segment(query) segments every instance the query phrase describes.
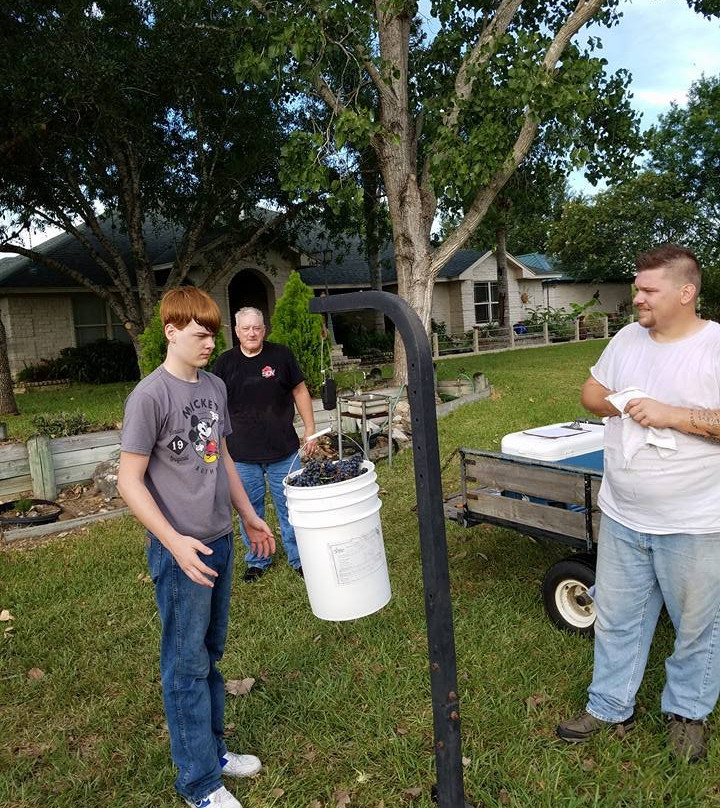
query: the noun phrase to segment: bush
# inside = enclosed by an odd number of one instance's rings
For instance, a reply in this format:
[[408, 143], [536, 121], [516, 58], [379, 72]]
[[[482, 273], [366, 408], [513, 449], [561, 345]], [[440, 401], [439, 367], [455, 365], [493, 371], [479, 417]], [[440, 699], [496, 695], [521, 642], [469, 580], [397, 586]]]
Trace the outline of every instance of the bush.
[[[141, 375], [145, 377], [165, 361], [167, 350], [167, 341], [165, 337], [163, 325], [159, 313], [160, 303], [158, 302], [155, 307], [152, 319], [144, 331], [139, 336], [141, 350], [139, 363]], [[223, 329], [217, 333], [215, 340], [215, 347], [212, 353], [207, 366], [211, 367], [219, 355], [226, 350], [227, 345]]]
[[354, 323], [343, 331], [342, 342], [344, 355], [351, 357], [357, 357], [370, 361], [382, 361], [392, 356], [394, 348], [394, 331], [380, 332], [373, 331], [358, 323]]
[[321, 366], [320, 351], [323, 322], [322, 316], [309, 312], [309, 302], [314, 296], [313, 290], [302, 281], [299, 273], [293, 271], [290, 275], [282, 296], [278, 299], [271, 321], [271, 329], [268, 340], [289, 346], [305, 376], [306, 383], [311, 395], [319, 395], [321, 383]]
[[39, 414], [32, 417], [32, 424], [38, 434], [45, 435], [51, 438], [63, 437], [90, 432], [95, 428], [83, 412], [59, 412], [51, 414]]
[[85, 383], [98, 384], [137, 380], [139, 376], [137, 358], [132, 345], [115, 340], [102, 339], [82, 346], [63, 348], [57, 358], [49, 360], [43, 360], [36, 365], [26, 367], [17, 374], [18, 381], [35, 382], [59, 380], [68, 380]]

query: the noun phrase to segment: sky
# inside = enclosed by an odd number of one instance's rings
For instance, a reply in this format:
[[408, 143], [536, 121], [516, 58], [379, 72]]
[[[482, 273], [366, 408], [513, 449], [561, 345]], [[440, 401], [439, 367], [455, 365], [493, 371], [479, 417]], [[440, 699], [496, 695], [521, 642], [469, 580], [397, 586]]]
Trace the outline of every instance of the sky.
[[[720, 19], [707, 20], [689, 8], [684, 0], [633, 0], [622, 5], [623, 17], [620, 24], [610, 29], [599, 26], [588, 26], [587, 33], [601, 36], [603, 44], [602, 55], [608, 62], [609, 72], [626, 67], [632, 75], [631, 91], [633, 108], [642, 114], [641, 126], [644, 130], [657, 121], [658, 116], [668, 111], [672, 101], [683, 107], [691, 83], [703, 75], [710, 76], [720, 74]], [[575, 172], [570, 179], [571, 189], [592, 194], [603, 186], [594, 188], [584, 181], [581, 172]]]
[[[631, 89], [633, 107], [642, 114], [642, 127], [646, 128], [654, 123], [659, 115], [667, 111], [671, 102], [684, 105], [689, 85], [703, 74], [710, 76], [720, 74], [720, 19], [707, 20], [691, 10], [684, 0], [627, 0], [620, 5], [624, 16], [620, 24], [610, 29], [599, 26], [588, 26], [586, 34], [599, 35], [603, 42], [602, 56], [608, 60], [608, 70], [612, 72], [620, 68], [628, 68], [633, 76]], [[585, 182], [580, 171], [570, 177], [571, 189], [591, 194], [597, 190]], [[420, 0], [421, 12], [429, 15], [430, 0]], [[34, 244], [57, 233], [49, 232], [33, 237]]]

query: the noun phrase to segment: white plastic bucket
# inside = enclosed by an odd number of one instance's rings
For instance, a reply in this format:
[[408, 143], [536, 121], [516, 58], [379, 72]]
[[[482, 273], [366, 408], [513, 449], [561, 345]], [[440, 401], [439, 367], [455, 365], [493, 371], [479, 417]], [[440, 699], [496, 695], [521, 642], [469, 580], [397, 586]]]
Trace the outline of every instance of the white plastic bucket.
[[[289, 520], [294, 529], [306, 586], [312, 612], [320, 619], [332, 621], [352, 620], [374, 613], [389, 602], [391, 593], [379, 513], [381, 506], [373, 463], [367, 460], [362, 463], [367, 472], [349, 480], [313, 487], [301, 487], [285, 484]], [[288, 479], [301, 474], [299, 470], [290, 474]]]

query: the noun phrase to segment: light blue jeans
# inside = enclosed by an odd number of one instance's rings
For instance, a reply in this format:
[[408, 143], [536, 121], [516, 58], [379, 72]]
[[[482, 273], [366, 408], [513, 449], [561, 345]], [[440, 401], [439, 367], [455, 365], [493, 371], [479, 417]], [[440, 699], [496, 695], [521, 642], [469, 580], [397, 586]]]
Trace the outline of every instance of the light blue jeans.
[[[296, 452], [287, 457], [270, 463], [255, 463], [236, 461], [235, 466], [244, 486], [251, 503], [257, 515], [264, 519], [265, 515], [265, 486], [266, 478], [278, 518], [282, 544], [289, 564], [296, 570], [301, 564], [294, 531], [289, 522], [287, 504], [283, 486], [283, 481], [295, 460], [294, 470], [301, 468]], [[241, 536], [248, 550], [244, 559], [247, 565], [267, 569], [272, 562], [271, 556], [263, 558], [250, 551], [250, 544], [241, 522], [240, 527]]]
[[603, 514], [598, 541], [595, 599], [596, 614], [593, 679], [589, 689], [588, 711], [596, 717], [609, 722], [622, 722], [634, 712], [636, 694], [642, 681], [655, 628], [664, 601], [676, 634], [672, 656], [665, 660], [666, 681], [661, 700], [662, 711], [693, 719], [705, 719], [714, 708], [720, 691], [720, 533], [699, 535], [683, 534], [660, 535], [640, 533], [622, 525]]
[[147, 554], [149, 573], [155, 584], [156, 601], [162, 626], [160, 665], [164, 707], [169, 731], [172, 758], [179, 771], [175, 786], [182, 796], [193, 801], [200, 800], [221, 786], [221, 768], [219, 760], [227, 751], [223, 738], [225, 693], [223, 676], [216, 666], [223, 654], [227, 631], [232, 579], [233, 553], [233, 537], [231, 533], [208, 544], [214, 553], [202, 556], [202, 562], [219, 573], [212, 588], [195, 583], [184, 573], [168, 550], [151, 533]]

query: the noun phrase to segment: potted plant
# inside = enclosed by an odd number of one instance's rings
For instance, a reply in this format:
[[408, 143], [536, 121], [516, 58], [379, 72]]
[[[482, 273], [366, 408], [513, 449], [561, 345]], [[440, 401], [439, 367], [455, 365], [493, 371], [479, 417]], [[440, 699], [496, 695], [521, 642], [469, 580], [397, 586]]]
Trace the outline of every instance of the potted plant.
[[63, 509], [59, 504], [48, 500], [29, 498], [22, 498], [0, 504], [0, 526], [22, 526], [48, 524], [57, 521]]

